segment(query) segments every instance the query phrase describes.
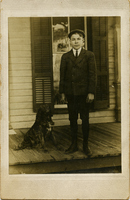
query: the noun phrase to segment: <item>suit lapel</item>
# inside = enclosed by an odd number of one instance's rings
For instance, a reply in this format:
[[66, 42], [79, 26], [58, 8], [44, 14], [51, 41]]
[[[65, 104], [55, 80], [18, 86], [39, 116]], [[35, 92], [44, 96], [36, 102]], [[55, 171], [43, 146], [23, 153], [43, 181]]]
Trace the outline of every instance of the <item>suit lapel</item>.
[[82, 60], [84, 56], [86, 51], [83, 49], [82, 49], [79, 56], [76, 58], [73, 54], [73, 50], [70, 51], [70, 59], [76, 64], [77, 64], [82, 61]]
[[69, 57], [71, 60], [71, 61], [75, 63], [76, 58], [75, 57], [73, 53], [73, 50], [71, 50], [69, 56]]

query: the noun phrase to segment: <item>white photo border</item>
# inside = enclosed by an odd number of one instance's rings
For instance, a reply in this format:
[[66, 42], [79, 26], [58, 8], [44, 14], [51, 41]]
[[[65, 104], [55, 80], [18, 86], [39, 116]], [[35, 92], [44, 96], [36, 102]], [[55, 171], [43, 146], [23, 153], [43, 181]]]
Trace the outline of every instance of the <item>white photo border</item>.
[[[73, 199], [126, 199], [129, 195], [129, 123], [129, 41], [129, 3], [127, 0], [121, 1], [123, 0], [92, 0], [94, 1], [86, 0], [64, 0], [60, 1], [46, 0], [3, 0], [1, 4], [1, 31], [2, 35], [1, 44], [1, 64], [2, 68], [1, 75], [2, 84], [1, 89], [1, 109], [2, 113], [1, 126], [1, 198], [4, 199]], [[121, 125], [122, 156], [122, 173], [118, 174], [59, 174], [55, 175], [49, 174], [19, 175], [9, 175], [9, 170], [8, 155], [9, 150], [8, 121], [8, 81], [8, 17], [45, 17], [47, 16], [112, 16], [117, 16], [121, 17]]]

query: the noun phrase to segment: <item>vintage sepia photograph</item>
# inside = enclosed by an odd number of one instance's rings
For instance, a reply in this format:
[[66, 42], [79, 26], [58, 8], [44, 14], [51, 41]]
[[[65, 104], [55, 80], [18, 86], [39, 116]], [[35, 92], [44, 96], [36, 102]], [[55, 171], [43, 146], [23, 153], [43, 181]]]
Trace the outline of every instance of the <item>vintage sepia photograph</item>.
[[122, 169], [121, 158], [122, 154], [121, 147], [121, 51], [121, 17], [117, 16], [63, 16], [51, 17], [8, 17], [8, 63], [9, 113], [9, 174], [67, 174], [108, 173], [122, 173]]
[[4, 0], [0, 2], [1, 27], [1, 64], [0, 68], [1, 76], [1, 143], [1, 199], [101, 199], [128, 199], [129, 193], [129, 4], [127, 0], [55, 0], [19, 0]]

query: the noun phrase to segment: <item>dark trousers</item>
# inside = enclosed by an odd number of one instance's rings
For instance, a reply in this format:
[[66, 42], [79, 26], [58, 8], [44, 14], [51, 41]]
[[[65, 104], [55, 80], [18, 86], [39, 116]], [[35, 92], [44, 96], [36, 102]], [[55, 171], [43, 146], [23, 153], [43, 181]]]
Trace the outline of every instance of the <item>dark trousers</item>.
[[77, 141], [77, 136], [78, 124], [77, 126], [78, 113], [80, 113], [80, 117], [82, 121], [82, 125], [83, 139], [83, 145], [88, 145], [89, 129], [89, 103], [86, 103], [86, 96], [83, 95], [81, 96], [67, 95], [68, 107], [69, 117], [71, 130], [72, 136], [72, 144], [75, 141]]

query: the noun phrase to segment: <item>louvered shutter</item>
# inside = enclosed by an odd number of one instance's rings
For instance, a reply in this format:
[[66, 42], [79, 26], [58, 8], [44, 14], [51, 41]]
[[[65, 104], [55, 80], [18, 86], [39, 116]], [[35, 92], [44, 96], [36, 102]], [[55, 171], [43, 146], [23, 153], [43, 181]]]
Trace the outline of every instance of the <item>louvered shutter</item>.
[[32, 64], [33, 72], [32, 76], [33, 80], [33, 105], [34, 111], [38, 111], [37, 110], [41, 104], [46, 103], [50, 104], [52, 106], [53, 100], [52, 102], [53, 76], [52, 56], [52, 47], [51, 22], [51, 18], [47, 17], [39, 17], [35, 18], [31, 18], [31, 23], [32, 43]]
[[94, 52], [96, 61], [97, 73], [97, 85], [95, 94], [94, 108], [97, 109], [107, 108], [109, 105], [109, 83], [108, 60], [108, 33], [107, 28], [108, 26], [106, 17], [93, 17], [88, 19], [88, 25], [90, 28], [88, 31], [91, 29], [91, 37], [90, 35], [90, 31], [88, 37], [89, 37], [88, 42], [89, 48]]

